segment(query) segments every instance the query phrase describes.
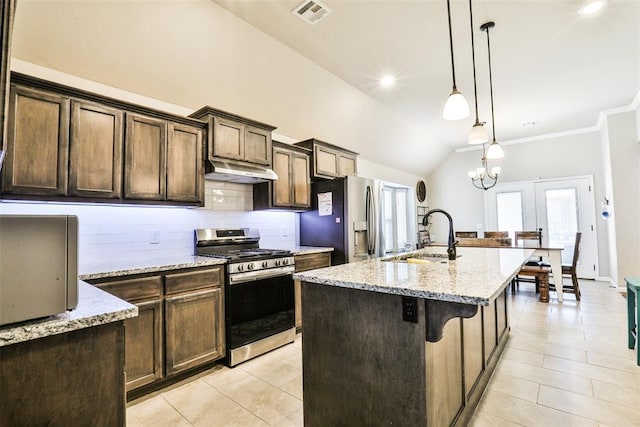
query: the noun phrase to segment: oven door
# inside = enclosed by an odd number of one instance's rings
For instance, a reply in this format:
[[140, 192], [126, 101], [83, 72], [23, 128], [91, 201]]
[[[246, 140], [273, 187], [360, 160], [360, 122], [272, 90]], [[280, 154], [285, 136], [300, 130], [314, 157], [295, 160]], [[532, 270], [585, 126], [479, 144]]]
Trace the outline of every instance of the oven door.
[[295, 324], [294, 313], [294, 284], [291, 271], [285, 274], [239, 283], [231, 277], [227, 286], [225, 295], [227, 346], [228, 350], [232, 350], [292, 328]]

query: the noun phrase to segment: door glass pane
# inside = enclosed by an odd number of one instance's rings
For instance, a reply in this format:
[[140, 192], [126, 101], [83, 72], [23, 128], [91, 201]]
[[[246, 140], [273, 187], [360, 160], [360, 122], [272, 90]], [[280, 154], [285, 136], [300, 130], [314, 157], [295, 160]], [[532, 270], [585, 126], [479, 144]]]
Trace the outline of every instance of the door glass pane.
[[497, 219], [498, 231], [508, 231], [510, 237], [513, 238], [516, 230], [518, 231], [523, 230], [523, 211], [522, 194], [519, 190], [512, 192], [502, 192], [496, 194], [497, 212]]
[[563, 264], [570, 264], [572, 260], [574, 248], [576, 231], [578, 231], [578, 210], [576, 189], [572, 188], [554, 189], [545, 191], [546, 210], [548, 229], [547, 233], [550, 246], [559, 246], [564, 247], [562, 254]]
[[405, 245], [408, 241], [407, 218], [407, 190], [397, 189], [396, 192], [397, 233], [396, 245], [398, 249], [404, 249]]
[[383, 204], [384, 208], [383, 218], [384, 240], [384, 252], [388, 253], [393, 251], [393, 239], [394, 235], [393, 231], [393, 194], [392, 190], [388, 188], [384, 188], [383, 194], [384, 202]]
[[383, 205], [384, 253], [390, 253], [404, 250], [409, 241], [408, 220], [408, 190], [404, 188], [389, 187], [385, 186], [383, 190]]

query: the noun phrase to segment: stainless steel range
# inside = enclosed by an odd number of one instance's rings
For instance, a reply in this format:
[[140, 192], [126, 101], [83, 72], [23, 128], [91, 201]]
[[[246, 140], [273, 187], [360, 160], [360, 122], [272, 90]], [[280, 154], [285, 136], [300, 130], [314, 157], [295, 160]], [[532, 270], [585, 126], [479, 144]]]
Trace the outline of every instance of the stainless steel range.
[[225, 322], [227, 357], [227, 365], [233, 366], [278, 347], [291, 342], [295, 339], [294, 298], [293, 274], [294, 270], [294, 258], [290, 251], [259, 248], [259, 231], [254, 229], [242, 228], [238, 229], [195, 229], [195, 255], [226, 258], [225, 315]]

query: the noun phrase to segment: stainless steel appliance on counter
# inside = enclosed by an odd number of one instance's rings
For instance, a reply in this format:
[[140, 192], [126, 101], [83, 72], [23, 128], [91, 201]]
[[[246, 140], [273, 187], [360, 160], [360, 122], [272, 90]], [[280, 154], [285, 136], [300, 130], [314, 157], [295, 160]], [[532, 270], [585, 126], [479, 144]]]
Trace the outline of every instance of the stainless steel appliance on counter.
[[259, 248], [259, 234], [257, 230], [245, 228], [237, 229], [195, 229], [195, 255], [217, 257], [226, 259], [225, 304], [225, 323], [227, 358], [227, 365], [233, 366], [288, 343], [293, 342], [295, 338], [294, 291], [293, 275], [294, 269], [294, 258], [290, 251]]
[[312, 209], [300, 214], [300, 245], [307, 246], [333, 247], [332, 258], [332, 265], [364, 260], [415, 248], [416, 241], [415, 220], [415, 205], [412, 188], [398, 184], [355, 176], [349, 176], [330, 180], [317, 181], [312, 184]]
[[76, 307], [78, 302], [78, 275], [77, 271], [78, 221], [76, 216], [0, 215], [0, 325], [24, 321], [61, 313]]

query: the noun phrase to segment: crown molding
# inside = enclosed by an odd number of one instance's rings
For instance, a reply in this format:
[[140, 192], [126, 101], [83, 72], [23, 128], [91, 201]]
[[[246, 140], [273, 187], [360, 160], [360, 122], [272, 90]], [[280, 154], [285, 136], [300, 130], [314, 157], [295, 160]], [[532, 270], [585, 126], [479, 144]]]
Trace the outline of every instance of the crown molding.
[[[534, 136], [503, 141], [499, 142], [502, 146], [533, 142], [540, 142], [545, 140], [568, 136], [577, 135], [595, 132], [599, 132], [602, 128], [608, 115], [637, 111], [640, 107], [640, 90], [639, 90], [629, 105], [627, 106], [604, 110], [600, 112], [595, 126], [564, 131], [545, 134]], [[463, 152], [481, 150], [483, 145], [473, 145], [475, 146], [470, 146], [454, 149], [455, 152]], [[638, 131], [640, 135], [640, 129]]]

